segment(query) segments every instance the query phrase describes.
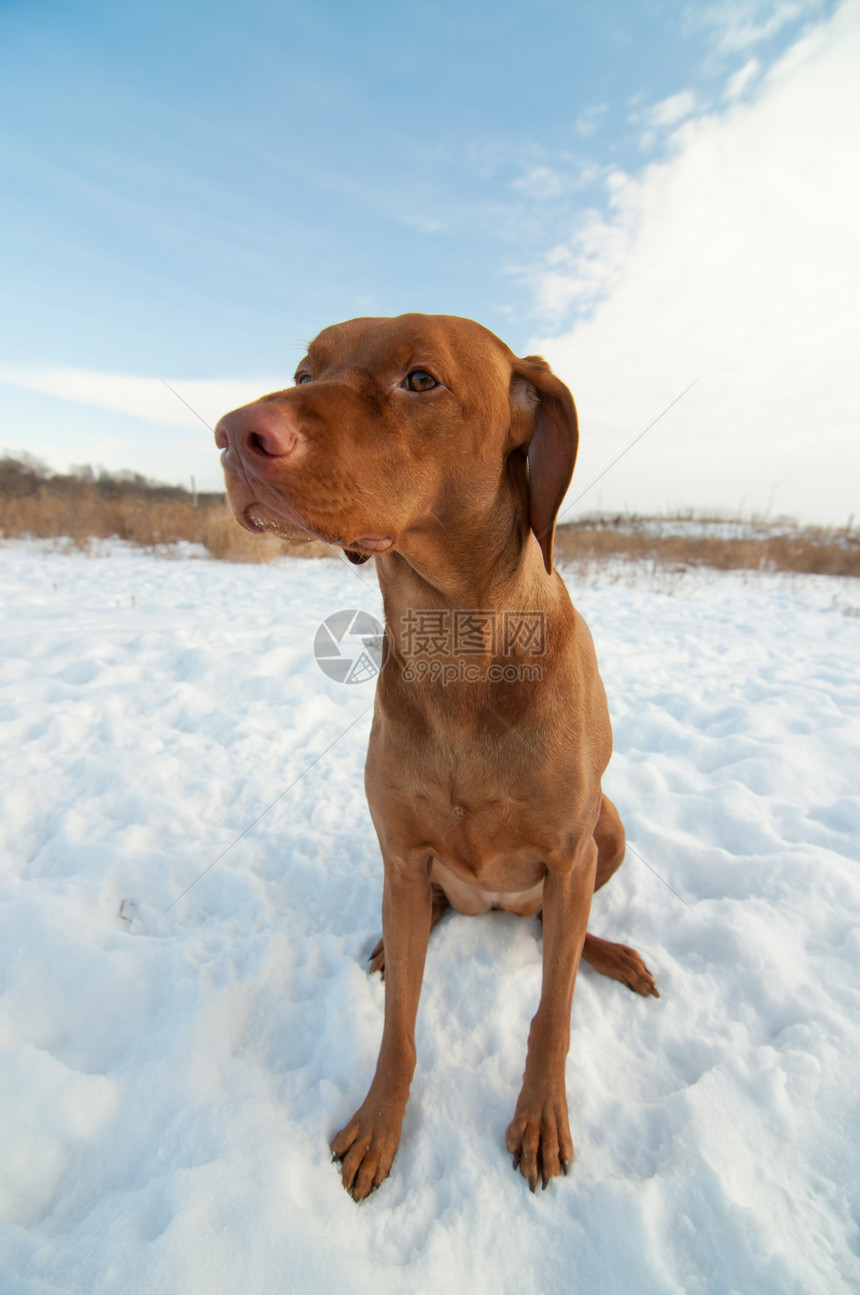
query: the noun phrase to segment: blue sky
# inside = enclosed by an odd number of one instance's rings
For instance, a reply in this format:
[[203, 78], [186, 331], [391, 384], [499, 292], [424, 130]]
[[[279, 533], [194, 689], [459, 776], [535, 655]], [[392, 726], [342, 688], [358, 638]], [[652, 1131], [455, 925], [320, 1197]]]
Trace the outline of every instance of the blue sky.
[[[583, 418], [583, 457], [576, 485], [587, 482], [695, 377], [698, 385], [580, 507], [785, 509], [843, 523], [853, 506], [842, 467], [835, 501], [823, 470], [811, 502], [802, 426], [787, 435], [785, 408], [768, 403], [783, 361], [788, 382], [808, 363], [809, 407], [843, 362], [829, 324], [840, 301], [839, 334], [850, 328], [856, 253], [843, 212], [858, 174], [847, 141], [857, 105], [849, 59], [860, 32], [857, 4], [793, 0], [585, 5], [539, 0], [535, 4], [251, 3], [40, 3], [6, 0], [0, 8], [0, 164], [4, 176], [0, 260], [5, 307], [0, 324], [0, 445], [41, 455], [56, 469], [87, 461], [217, 487], [220, 473], [208, 432], [161, 384], [166, 378], [209, 423], [232, 404], [288, 381], [305, 342], [324, 325], [355, 315], [427, 310], [477, 317], [522, 354], [540, 344], [578, 397]], [[739, 477], [714, 458], [714, 410], [753, 346], [766, 352], [765, 379], [746, 376], [729, 411], [750, 418], [735, 447]], [[816, 434], [837, 463], [856, 441], [858, 403], [843, 386]], [[806, 333], [785, 335], [785, 322], [803, 303], [780, 295], [798, 277], [817, 304]], [[724, 342], [753, 327], [753, 338], [734, 355]]]

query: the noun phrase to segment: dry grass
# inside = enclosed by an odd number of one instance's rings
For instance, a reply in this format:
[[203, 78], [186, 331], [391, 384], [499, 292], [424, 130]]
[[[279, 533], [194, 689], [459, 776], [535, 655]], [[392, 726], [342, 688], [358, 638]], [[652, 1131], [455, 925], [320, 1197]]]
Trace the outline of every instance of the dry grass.
[[[223, 495], [209, 494], [195, 499], [183, 488], [162, 486], [131, 474], [94, 474], [91, 469], [81, 469], [71, 476], [58, 476], [34, 460], [0, 459], [0, 536], [62, 539], [84, 550], [92, 539], [115, 537], [152, 550], [181, 541], [202, 544], [213, 558], [241, 562], [268, 562], [286, 554], [298, 556], [330, 556], [325, 544], [289, 545], [274, 536], [249, 534], [232, 519]], [[860, 534], [847, 530], [825, 530], [764, 523], [743, 527], [718, 521], [686, 523], [687, 534], [664, 533], [676, 528], [665, 519], [625, 517], [611, 520], [593, 518], [558, 526], [555, 545], [557, 561], [585, 572], [619, 560], [676, 572], [698, 566], [726, 570], [774, 570], [860, 577]], [[712, 532], [721, 530], [730, 534], [722, 539]]]
[[204, 495], [195, 501], [187, 490], [161, 486], [130, 476], [54, 476], [39, 465], [9, 459], [0, 462], [0, 535], [5, 538], [23, 537], [65, 539], [71, 546], [86, 550], [92, 539], [114, 537], [150, 549], [183, 541], [202, 544], [213, 557], [238, 562], [267, 562], [291, 552], [311, 556], [326, 555], [330, 550], [318, 543], [295, 548], [270, 535], [254, 536], [235, 523], [222, 495]]
[[710, 567], [721, 570], [775, 570], [860, 577], [860, 534], [811, 528], [795, 528], [784, 532], [784, 526], [769, 528], [761, 526], [755, 536], [732, 538], [686, 535], [651, 535], [637, 525], [635, 520], [627, 520], [623, 530], [610, 525], [586, 524], [561, 525], [556, 532], [555, 551], [558, 561], [574, 565], [604, 563], [612, 559], [645, 562], [668, 568]]
[[332, 556], [329, 546], [314, 541], [304, 545], [291, 545], [273, 535], [267, 534], [256, 535], [247, 531], [236, 522], [225, 499], [200, 506], [192, 511], [199, 514], [196, 534], [188, 537], [204, 545], [213, 558], [236, 562], [268, 562], [286, 555], [310, 557]]

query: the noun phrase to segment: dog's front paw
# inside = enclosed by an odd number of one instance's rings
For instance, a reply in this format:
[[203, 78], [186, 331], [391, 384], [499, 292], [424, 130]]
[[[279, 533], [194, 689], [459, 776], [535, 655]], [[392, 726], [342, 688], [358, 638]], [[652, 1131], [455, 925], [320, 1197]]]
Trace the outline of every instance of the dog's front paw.
[[552, 1177], [567, 1173], [575, 1155], [569, 1128], [567, 1104], [565, 1095], [528, 1096], [524, 1089], [519, 1098], [514, 1118], [506, 1132], [506, 1145], [513, 1158], [513, 1167], [521, 1172], [533, 1193], [540, 1179], [544, 1190]]
[[349, 1122], [330, 1143], [334, 1161], [340, 1161], [343, 1186], [357, 1202], [364, 1199], [388, 1176], [400, 1138], [403, 1110], [397, 1111], [396, 1105], [372, 1101], [370, 1096]]

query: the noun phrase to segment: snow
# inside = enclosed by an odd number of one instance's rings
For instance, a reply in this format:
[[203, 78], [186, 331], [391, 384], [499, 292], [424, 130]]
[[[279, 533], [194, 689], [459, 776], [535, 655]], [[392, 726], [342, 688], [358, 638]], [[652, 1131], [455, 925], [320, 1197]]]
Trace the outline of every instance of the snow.
[[373, 572], [322, 560], [247, 567], [101, 545], [98, 556], [58, 553], [52, 545], [11, 541], [0, 548], [4, 630], [0, 652], [0, 923], [0, 1292], [61, 1292], [610, 1292], [614, 1293], [845, 1292], [857, 1290], [860, 827], [860, 592], [850, 580], [753, 574], [626, 575], [571, 591], [594, 633], [613, 714], [616, 748], [605, 785], [626, 821], [631, 847], [624, 869], [594, 901], [591, 929], [641, 949], [664, 996], [645, 1001], [583, 967], [574, 1002], [568, 1087], [577, 1157], [569, 1177], [532, 1196], [503, 1149], [540, 985], [540, 929], [533, 919], [448, 916], [432, 936], [418, 1025], [419, 1064], [392, 1177], [360, 1207], [343, 1192], [327, 1141], [365, 1096], [381, 1032], [383, 986], [364, 969], [380, 928], [381, 866], [361, 782], [374, 684], [331, 681], [312, 657], [316, 628], [340, 608], [381, 614]]

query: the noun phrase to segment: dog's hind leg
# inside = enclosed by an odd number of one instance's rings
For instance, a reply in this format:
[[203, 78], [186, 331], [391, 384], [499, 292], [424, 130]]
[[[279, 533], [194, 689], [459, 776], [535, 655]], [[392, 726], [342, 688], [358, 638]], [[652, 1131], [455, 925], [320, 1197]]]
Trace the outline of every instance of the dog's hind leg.
[[[632, 948], [600, 938], [589, 933], [586, 937], [582, 957], [598, 972], [623, 983], [639, 995], [660, 997], [655, 980], [639, 954]], [[602, 801], [600, 815], [593, 834], [598, 848], [598, 858], [595, 882], [595, 892], [608, 882], [624, 861], [626, 833], [615, 805], [604, 795]]]

